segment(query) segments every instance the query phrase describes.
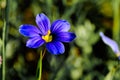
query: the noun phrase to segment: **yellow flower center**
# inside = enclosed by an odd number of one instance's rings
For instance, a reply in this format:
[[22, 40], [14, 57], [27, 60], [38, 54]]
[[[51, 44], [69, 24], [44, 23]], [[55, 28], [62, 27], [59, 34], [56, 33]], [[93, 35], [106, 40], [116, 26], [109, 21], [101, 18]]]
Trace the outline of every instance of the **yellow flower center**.
[[48, 30], [47, 34], [44, 36], [42, 36], [42, 39], [46, 41], [44, 42], [51, 42], [52, 40], [52, 35], [49, 34], [51, 33], [50, 30]]

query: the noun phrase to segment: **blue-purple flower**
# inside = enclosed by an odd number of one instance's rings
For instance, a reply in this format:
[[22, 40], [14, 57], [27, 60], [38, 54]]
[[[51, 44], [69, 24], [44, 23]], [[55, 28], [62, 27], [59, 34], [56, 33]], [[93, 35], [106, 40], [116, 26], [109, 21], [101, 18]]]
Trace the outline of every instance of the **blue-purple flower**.
[[28, 24], [24, 24], [20, 26], [19, 31], [21, 34], [27, 37], [29, 37], [28, 42], [27, 40], [26, 46], [30, 48], [37, 48], [43, 45], [44, 43], [46, 46], [46, 48], [48, 51], [49, 52], [56, 55], [56, 54], [60, 54], [64, 53], [65, 49], [63, 43], [61, 42], [71, 42], [74, 38], [75, 40], [76, 35], [74, 33], [70, 32], [68, 32], [70, 28], [70, 26], [69, 22], [68, 22], [65, 20], [55, 20], [51, 25], [50, 22], [49, 18], [45, 15], [46, 14], [41, 13], [42, 14], [38, 14], [36, 17], [36, 22], [37, 26], [32, 25]]
[[103, 32], [100, 32], [100, 37], [102, 38], [103, 42], [109, 46], [110, 46], [113, 51], [117, 56], [119, 59], [120, 61], [120, 51], [117, 43], [113, 40], [106, 36], [105, 36]]

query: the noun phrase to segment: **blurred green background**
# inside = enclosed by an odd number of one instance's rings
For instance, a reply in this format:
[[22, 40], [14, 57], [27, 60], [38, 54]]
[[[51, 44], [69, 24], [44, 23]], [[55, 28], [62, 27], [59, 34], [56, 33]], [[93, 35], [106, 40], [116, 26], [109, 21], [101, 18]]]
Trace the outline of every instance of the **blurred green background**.
[[[44, 13], [45, 14], [50, 18], [51, 22], [52, 22], [57, 19], [64, 19], [71, 23], [71, 30], [69, 31], [75, 32], [76, 36], [77, 36], [75, 40], [73, 42], [69, 43], [64, 43], [65, 47], [65, 52], [64, 54], [55, 56], [47, 52], [43, 60], [43, 65], [42, 80], [120, 80], [120, 65], [118, 60], [116, 56], [113, 52], [110, 47], [106, 46], [102, 41], [99, 35], [99, 32], [102, 31], [106, 34], [105, 35], [113, 39], [118, 43], [118, 44], [120, 48], [120, 0], [0, 0], [0, 55], [2, 55], [2, 44], [3, 40], [2, 37], [2, 33], [4, 24], [4, 20], [5, 18], [7, 24], [6, 33], [5, 47], [6, 49], [6, 80], [36, 80], [36, 73], [37, 65], [39, 58], [39, 52], [41, 48], [39, 49], [34, 49], [25, 47], [27, 39], [21, 35], [20, 34], [18, 30], [20, 25], [23, 24], [31, 24], [36, 25], [35, 20], [36, 15], [40, 13]], [[0, 64], [0, 77], [1, 79], [2, 71], [2, 67]]]

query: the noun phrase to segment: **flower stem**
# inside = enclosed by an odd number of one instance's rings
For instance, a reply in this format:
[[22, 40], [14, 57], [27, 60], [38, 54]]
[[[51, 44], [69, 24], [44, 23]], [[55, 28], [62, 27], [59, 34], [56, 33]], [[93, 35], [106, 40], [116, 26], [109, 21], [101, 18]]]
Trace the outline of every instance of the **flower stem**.
[[46, 48], [45, 48], [42, 55], [42, 59], [43, 59], [46, 52]]
[[4, 12], [3, 17], [4, 22], [3, 29], [2, 33], [3, 31], [2, 36], [2, 44], [3, 42], [2, 47], [2, 59], [3, 57], [2, 62], [2, 80], [5, 80], [6, 76], [5, 78], [6, 74], [6, 43], [7, 37], [8, 31], [7, 33], [8, 27], [7, 29], [8, 17], [8, 12], [9, 6], [8, 8], [9, 4], [8, 5], [9, 1], [8, 3], [9, 0], [3, 0], [4, 4], [5, 4], [3, 10], [3, 14]]
[[42, 80], [42, 60], [46, 52], [46, 49], [44, 49], [43, 53], [41, 50], [40, 54], [40, 58], [38, 66], [39, 64], [39, 75], [38, 80]]
[[5, 58], [5, 38], [6, 40], [5, 36], [6, 32], [5, 33], [6, 29], [6, 21], [4, 19], [4, 22], [3, 33], [2, 32], [3, 36], [2, 34], [3, 42], [2, 55], [3, 56], [2, 69], [2, 80], [5, 80], [5, 61], [6, 63]]
[[41, 80], [42, 72], [42, 51], [41, 50], [40, 55], [39, 68], [39, 76], [38, 80]]
[[115, 39], [120, 46], [120, 41], [119, 43], [120, 37], [120, 14], [119, 10], [120, 2], [119, 0], [114, 0], [116, 1], [113, 0], [113, 35], [114, 41]]

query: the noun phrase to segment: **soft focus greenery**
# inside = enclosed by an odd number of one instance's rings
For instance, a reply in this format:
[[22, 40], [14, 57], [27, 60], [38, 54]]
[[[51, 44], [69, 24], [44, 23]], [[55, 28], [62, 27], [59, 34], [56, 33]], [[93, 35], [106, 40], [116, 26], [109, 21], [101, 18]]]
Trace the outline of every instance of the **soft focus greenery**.
[[[120, 80], [120, 63], [118, 59], [110, 47], [109, 47], [103, 43], [99, 35], [99, 32], [102, 31], [106, 34], [105, 35], [117, 41], [120, 49], [120, 0], [0, 0], [0, 55], [2, 55], [2, 51], [3, 43], [2, 34], [4, 23], [4, 18], [6, 21], [6, 25], [7, 29], [6, 30], [5, 41], [6, 69], [6, 80], [36, 80], [36, 74], [37, 64], [39, 60], [39, 53], [42, 48], [36, 49], [28, 48], [24, 45], [26, 45], [27, 38], [23, 37], [18, 31], [20, 25], [23, 24], [31, 24], [36, 25], [35, 20], [36, 14], [43, 13], [47, 15], [50, 18], [51, 22], [57, 19], [64, 19], [70, 22], [71, 26], [71, 32], [75, 32], [76, 36], [77, 36], [75, 40], [73, 42], [69, 43], [64, 43], [65, 47], [65, 53], [61, 55], [53, 55], [47, 52], [44, 57], [43, 61], [43, 65], [42, 80]], [[2, 76], [2, 67], [0, 64], [0, 80], [1, 80]]]

